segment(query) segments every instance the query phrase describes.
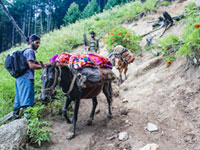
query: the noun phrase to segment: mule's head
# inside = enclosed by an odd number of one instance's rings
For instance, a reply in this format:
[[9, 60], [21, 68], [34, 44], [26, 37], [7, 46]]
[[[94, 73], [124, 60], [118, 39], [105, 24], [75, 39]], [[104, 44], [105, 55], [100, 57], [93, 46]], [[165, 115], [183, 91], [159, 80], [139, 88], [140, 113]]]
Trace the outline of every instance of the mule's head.
[[40, 100], [45, 103], [49, 102], [51, 97], [55, 92], [55, 88], [57, 84], [58, 77], [58, 73], [56, 67], [56, 63], [50, 64], [45, 67], [43, 67], [45, 66], [41, 63], [43, 70], [43, 72], [41, 76], [42, 83], [42, 87], [40, 96]]
[[115, 63], [116, 69], [122, 68], [120, 67], [123, 66], [123, 61], [121, 59], [120, 55], [115, 55]]

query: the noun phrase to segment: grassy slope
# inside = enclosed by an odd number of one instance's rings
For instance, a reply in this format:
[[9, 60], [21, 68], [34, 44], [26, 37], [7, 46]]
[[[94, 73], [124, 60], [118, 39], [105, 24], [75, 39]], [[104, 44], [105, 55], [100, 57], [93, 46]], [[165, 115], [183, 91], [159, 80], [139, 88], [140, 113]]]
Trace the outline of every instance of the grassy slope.
[[[116, 26], [119, 26], [122, 22], [126, 20], [131, 20], [138, 13], [146, 11], [154, 11], [156, 10], [155, 6], [156, 0], [147, 0], [147, 3], [142, 4], [138, 1], [115, 7], [113, 9], [105, 11], [103, 13], [95, 15], [90, 18], [78, 21], [74, 24], [72, 24], [66, 27], [63, 27], [59, 30], [54, 31], [44, 35], [41, 40], [41, 45], [38, 51], [37, 55], [37, 59], [46, 62], [52, 55], [60, 53], [64, 51], [66, 52], [70, 52], [72, 48], [78, 45], [83, 43], [83, 39], [82, 36], [84, 33], [88, 33], [88, 31], [93, 30], [97, 33], [98, 37], [103, 37], [107, 30], [111, 29]], [[0, 55], [0, 118], [7, 113], [12, 110], [14, 98], [14, 83], [15, 79], [10, 76], [8, 72], [4, 69], [3, 63], [7, 54], [12, 51], [26, 47], [22, 44], [21, 47], [16, 47], [9, 50], [1, 54]], [[41, 69], [40, 71], [36, 71], [36, 77], [35, 86], [36, 94], [39, 93], [41, 83], [39, 77], [41, 73]]]

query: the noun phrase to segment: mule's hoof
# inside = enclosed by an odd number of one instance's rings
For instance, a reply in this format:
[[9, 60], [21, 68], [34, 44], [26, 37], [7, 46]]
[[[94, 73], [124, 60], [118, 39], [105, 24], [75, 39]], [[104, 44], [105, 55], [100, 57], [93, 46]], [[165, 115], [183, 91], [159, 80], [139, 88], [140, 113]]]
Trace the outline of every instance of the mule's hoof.
[[66, 119], [67, 124], [71, 124], [73, 122], [69, 119]]
[[89, 126], [92, 125], [92, 119], [89, 119], [87, 122], [88, 127]]
[[73, 132], [69, 132], [66, 138], [66, 139], [70, 140], [75, 137], [75, 134]]
[[110, 114], [108, 114], [107, 117], [108, 119], [112, 119], [112, 115]]

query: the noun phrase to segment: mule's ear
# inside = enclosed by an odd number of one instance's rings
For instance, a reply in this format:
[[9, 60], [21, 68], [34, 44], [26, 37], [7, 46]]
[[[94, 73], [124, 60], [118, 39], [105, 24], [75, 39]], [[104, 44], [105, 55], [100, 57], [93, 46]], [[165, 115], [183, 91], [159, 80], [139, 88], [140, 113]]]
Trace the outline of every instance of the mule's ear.
[[40, 63], [43, 70], [45, 67], [42, 61], [40, 61]]

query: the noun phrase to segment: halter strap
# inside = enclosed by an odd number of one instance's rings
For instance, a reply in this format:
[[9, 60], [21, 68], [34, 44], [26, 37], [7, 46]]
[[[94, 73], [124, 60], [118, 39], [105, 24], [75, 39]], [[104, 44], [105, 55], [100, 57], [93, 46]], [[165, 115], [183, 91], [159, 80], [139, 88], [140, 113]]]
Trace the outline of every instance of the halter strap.
[[[49, 88], [41, 89], [41, 92], [48, 92], [49, 91], [53, 93], [55, 91], [55, 87], [58, 85], [59, 86], [60, 85], [61, 77], [61, 67], [59, 66], [57, 70], [55, 67], [55, 75], [53, 85]], [[73, 77], [72, 81], [70, 85], [70, 87], [68, 91], [66, 93], [62, 91], [65, 95], [69, 94], [72, 90], [74, 86], [75, 80], [76, 82], [77, 75], [76, 73]], [[59, 72], [58, 70], [59, 68]]]
[[68, 91], [66, 93], [62, 91], [65, 95], [69, 94], [72, 90], [74, 86], [75, 80], [76, 82], [77, 75], [76, 73], [73, 77], [72, 81], [70, 85], [70, 87]]
[[[41, 92], [53, 91], [52, 92], [56, 89], [54, 89], [57, 85], [59, 81], [60, 83], [60, 79], [62, 79], [58, 77], [59, 74], [57, 69], [55, 67], [55, 75], [53, 85], [49, 88], [41, 89]], [[61, 77], [61, 73], [60, 71], [60, 75]]]

